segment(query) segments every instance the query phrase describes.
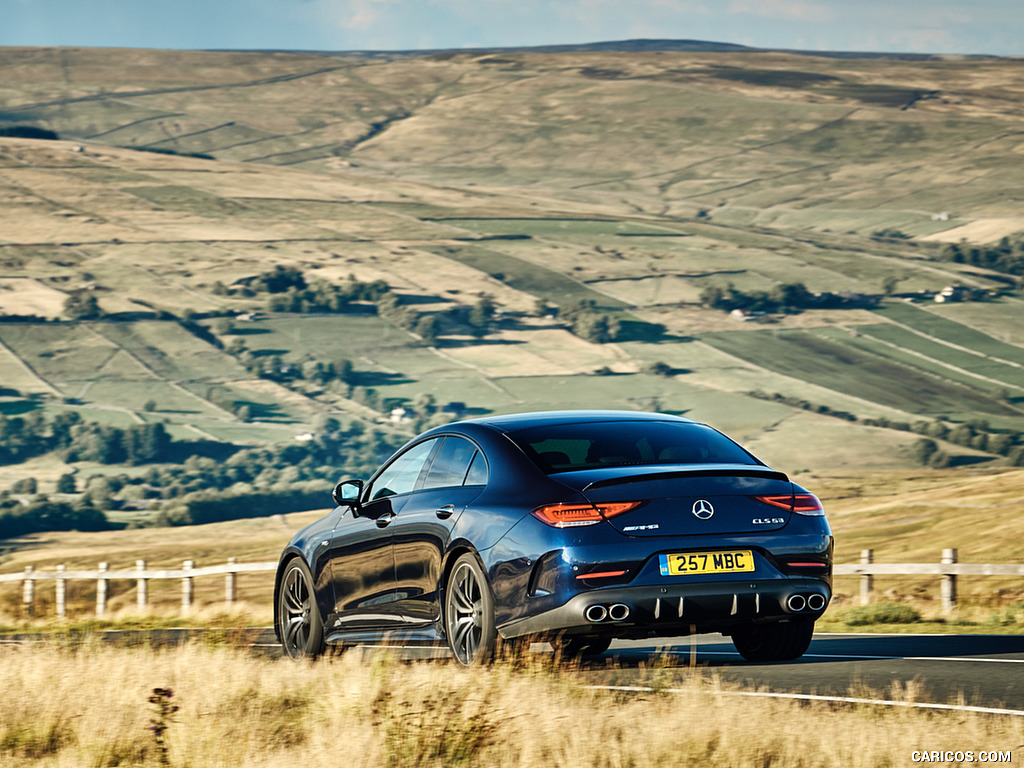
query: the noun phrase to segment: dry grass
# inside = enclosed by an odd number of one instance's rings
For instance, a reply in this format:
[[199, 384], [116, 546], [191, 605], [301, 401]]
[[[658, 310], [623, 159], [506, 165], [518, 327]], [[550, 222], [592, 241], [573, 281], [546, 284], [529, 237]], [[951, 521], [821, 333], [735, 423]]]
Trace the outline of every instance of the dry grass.
[[[462, 670], [445, 663], [400, 664], [380, 653], [369, 661], [354, 652], [308, 665], [258, 658], [233, 648], [192, 645], [173, 650], [129, 649], [89, 646], [75, 650], [58, 645], [7, 647], [0, 650], [0, 760], [6, 766], [160, 766], [161, 756], [148, 729], [156, 709], [147, 700], [156, 688], [169, 688], [179, 709], [166, 723], [167, 765], [201, 767], [336, 766], [340, 759], [347, 766], [579, 766], [608, 767], [686, 763], [707, 766], [840, 766], [847, 768], [905, 765], [916, 749], [1010, 749], [1024, 741], [1024, 719], [967, 713], [838, 706], [717, 695], [732, 686], [687, 670], [650, 669], [643, 675], [656, 692], [641, 695], [582, 689], [575, 669], [499, 664], [486, 669]], [[885, 698], [914, 699], [909, 687], [884, 693]]]
[[33, 279], [27, 278], [0, 278], [0, 313], [9, 314], [37, 315], [49, 318], [54, 318], [60, 316], [67, 294], [44, 285]]

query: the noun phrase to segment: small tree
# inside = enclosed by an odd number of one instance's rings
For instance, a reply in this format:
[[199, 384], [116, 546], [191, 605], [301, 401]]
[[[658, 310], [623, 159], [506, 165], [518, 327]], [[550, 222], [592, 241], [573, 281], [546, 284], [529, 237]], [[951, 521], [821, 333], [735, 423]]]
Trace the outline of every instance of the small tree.
[[939, 451], [938, 446], [935, 441], [929, 438], [922, 438], [915, 441], [911, 446], [911, 453], [915, 460], [924, 465], [928, 465], [933, 456]]
[[440, 331], [440, 323], [436, 315], [424, 315], [416, 322], [413, 331], [423, 339], [427, 344], [432, 344], [436, 341]]
[[98, 319], [103, 314], [95, 295], [89, 293], [87, 294], [75, 294], [68, 296], [64, 303], [63, 308], [65, 316], [72, 320], [87, 320]]
[[467, 319], [472, 335], [480, 339], [491, 331], [491, 324], [495, 311], [495, 305], [493, 301], [490, 297], [484, 296], [477, 301], [470, 311]]
[[675, 369], [671, 366], [661, 361], [648, 364], [644, 368], [644, 372], [653, 375], [668, 377], [673, 375], [675, 373]]
[[76, 484], [74, 475], [69, 473], [64, 473], [58, 479], [56, 485], [56, 493], [71, 494], [76, 493]]
[[11, 489], [14, 493], [23, 494], [36, 494], [38, 491], [38, 485], [36, 479], [33, 477], [28, 477], [17, 481], [13, 484]]

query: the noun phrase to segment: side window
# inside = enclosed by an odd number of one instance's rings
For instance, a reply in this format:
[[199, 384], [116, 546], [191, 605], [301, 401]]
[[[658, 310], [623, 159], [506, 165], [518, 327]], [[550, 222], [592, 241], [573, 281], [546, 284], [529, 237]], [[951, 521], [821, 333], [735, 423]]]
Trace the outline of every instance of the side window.
[[488, 468], [486, 460], [482, 452], [478, 450], [472, 459], [464, 484], [467, 485], [485, 485], [488, 479]]
[[373, 482], [368, 492], [367, 500], [371, 501], [386, 497], [413, 491], [427, 460], [438, 443], [436, 438], [416, 445], [411, 448], [391, 462]]
[[447, 436], [436, 453], [423, 486], [424, 489], [458, 486], [462, 485], [475, 455], [477, 451], [476, 446], [468, 440], [453, 436]]

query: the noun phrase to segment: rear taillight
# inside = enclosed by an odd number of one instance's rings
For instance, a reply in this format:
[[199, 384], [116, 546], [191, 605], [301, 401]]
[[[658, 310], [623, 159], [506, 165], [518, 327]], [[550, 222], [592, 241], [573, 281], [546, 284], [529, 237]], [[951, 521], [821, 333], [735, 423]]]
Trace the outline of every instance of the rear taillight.
[[574, 527], [592, 525], [612, 517], [622, 514], [638, 507], [641, 502], [621, 502], [603, 503], [594, 505], [586, 504], [563, 504], [547, 505], [534, 510], [532, 514], [546, 524], [558, 528]]
[[815, 495], [808, 493], [794, 494], [761, 495], [753, 497], [756, 500], [774, 507], [806, 516], [824, 516], [824, 510], [820, 501]]

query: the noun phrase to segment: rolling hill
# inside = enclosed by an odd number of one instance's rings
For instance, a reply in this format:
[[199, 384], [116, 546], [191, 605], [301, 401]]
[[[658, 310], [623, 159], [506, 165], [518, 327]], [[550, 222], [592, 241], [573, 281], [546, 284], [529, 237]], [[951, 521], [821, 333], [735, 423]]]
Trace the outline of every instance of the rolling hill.
[[[54, 130], [63, 140], [0, 139], [0, 330], [2, 413], [75, 413], [112, 424], [164, 422], [173, 436], [249, 444], [293, 440], [330, 415], [409, 430], [386, 415], [427, 395], [461, 413], [565, 407], [653, 408], [708, 420], [788, 472], [912, 466], [911, 446], [938, 421], [939, 446], [955, 463], [1006, 462], [1024, 431], [1024, 337], [1019, 276], [985, 257], [1001, 248], [1012, 259], [1022, 230], [1021, 73], [1013, 61], [833, 59], [775, 52], [609, 51], [442, 53], [412, 58], [277, 53], [0, 49], [0, 124]], [[280, 267], [332, 286], [385, 282], [398, 297], [401, 318], [358, 301], [343, 313], [283, 303], [249, 287]], [[708, 288], [749, 296], [801, 282], [818, 302], [744, 322], [706, 304]], [[346, 386], [332, 388], [291, 372], [345, 360], [355, 369]], [[579, 301], [619, 329], [610, 342], [566, 321]], [[0, 487], [28, 473], [51, 481], [68, 468], [41, 460], [0, 468]], [[72, 321], [64, 313], [67, 296], [95, 297], [103, 317]], [[965, 286], [985, 301], [935, 303], [931, 296], [948, 286]], [[484, 298], [494, 312], [478, 335], [463, 321]], [[961, 242], [981, 255], [952, 260], [942, 244]], [[441, 323], [428, 338], [411, 322], [434, 317]], [[261, 376], [251, 361], [275, 360], [276, 373]]]

